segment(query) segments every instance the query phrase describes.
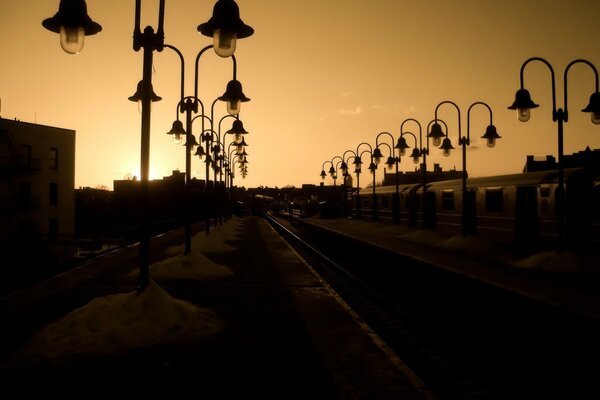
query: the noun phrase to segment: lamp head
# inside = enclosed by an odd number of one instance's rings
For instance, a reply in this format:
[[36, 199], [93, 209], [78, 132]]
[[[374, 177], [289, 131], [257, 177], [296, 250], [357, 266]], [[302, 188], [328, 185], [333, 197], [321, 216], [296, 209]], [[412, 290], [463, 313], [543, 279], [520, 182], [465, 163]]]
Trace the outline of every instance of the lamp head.
[[235, 51], [237, 39], [245, 38], [250, 36], [254, 33], [254, 29], [244, 23], [241, 19], [239, 13], [239, 8], [234, 0], [218, 0], [214, 6], [212, 16], [208, 22], [199, 25], [197, 29], [202, 34], [209, 37], [213, 37], [214, 43], [214, 49], [217, 54], [222, 57], [230, 57]]
[[451, 150], [453, 150], [454, 149], [449, 138], [445, 138], [443, 141], [442, 145], [440, 147], [443, 151], [443, 155], [447, 157], [448, 156], [450, 155]]
[[518, 117], [521, 122], [525, 122], [529, 120], [530, 116], [530, 109], [535, 108], [540, 106], [534, 103], [531, 98], [529, 91], [523, 88], [521, 88], [516, 92], [515, 96], [515, 100], [512, 105], [508, 107], [508, 109], [517, 110]]
[[60, 43], [64, 51], [70, 54], [77, 54], [82, 50], [84, 43], [84, 36], [93, 35], [98, 33], [103, 29], [100, 25], [92, 20], [87, 13], [87, 6], [85, 0], [61, 0], [59, 6], [59, 11], [52, 17], [42, 21], [43, 27], [53, 32], [60, 34]]
[[340, 169], [341, 169], [344, 175], [346, 175], [348, 171], [348, 167], [345, 161], [342, 161], [341, 166], [340, 164]]
[[198, 147], [198, 144], [193, 134], [186, 134], [186, 142], [184, 145], [185, 147], [189, 146], [191, 152], [197, 145]]
[[388, 156], [386, 163], [387, 169], [391, 171], [396, 163], [396, 161], [393, 156], [392, 158], [391, 155], [389, 158]]
[[431, 130], [427, 135], [427, 137], [433, 139], [433, 145], [435, 146], [439, 146], [441, 142], [442, 138], [446, 136], [443, 132], [440, 124], [436, 122], [431, 126]]
[[372, 174], [376, 174], [375, 173], [377, 169], [377, 165], [373, 162], [371, 162], [369, 166], [369, 169]]
[[498, 134], [495, 126], [493, 125], [489, 125], [486, 129], [486, 130], [485, 134], [480, 138], [486, 139], [488, 148], [489, 147], [494, 147], [497, 139], [502, 138]]
[[325, 180], [326, 176], [326, 174], [324, 170], [322, 170], [320, 174], [322, 180]]
[[406, 151], [409, 147], [407, 144], [406, 139], [402, 136], [400, 136], [397, 141], [397, 143], [395, 146], [395, 148], [399, 149], [399, 153], [401, 156], [405, 155]]
[[242, 86], [240, 82], [236, 80], [230, 80], [227, 85], [226, 91], [218, 100], [224, 101], [228, 103], [227, 108], [229, 115], [235, 115], [239, 114], [241, 102], [246, 102], [251, 100], [245, 96], [242, 90]]
[[414, 148], [411, 154], [411, 158], [413, 159], [413, 163], [417, 164], [419, 163], [420, 153], [418, 149], [416, 148]]
[[600, 92], [594, 92], [590, 97], [589, 104], [581, 111], [591, 113], [591, 117], [592, 123], [596, 124], [600, 124]]
[[[144, 81], [140, 80], [137, 85], [137, 87], [136, 91], [133, 95], [128, 98], [130, 101], [137, 102], [141, 102], [143, 98]], [[152, 88], [152, 84], [150, 84], [151, 98], [151, 102], [156, 102], [162, 100], [161, 96], [157, 96], [154, 92]]]
[[180, 143], [181, 139], [181, 136], [186, 134], [186, 133], [183, 127], [183, 123], [179, 120], [175, 120], [172, 125], [172, 126], [171, 130], [166, 134], [173, 135], [173, 139], [175, 143]]
[[375, 163], [375, 164], [379, 164], [381, 161], [381, 159], [383, 156], [379, 147], [376, 147], [373, 152], [373, 159]]
[[196, 150], [196, 152], [197, 153], [193, 154], [198, 156], [201, 161], [203, 157], [204, 156], [206, 155], [206, 153], [204, 149], [203, 146], [199, 145]]

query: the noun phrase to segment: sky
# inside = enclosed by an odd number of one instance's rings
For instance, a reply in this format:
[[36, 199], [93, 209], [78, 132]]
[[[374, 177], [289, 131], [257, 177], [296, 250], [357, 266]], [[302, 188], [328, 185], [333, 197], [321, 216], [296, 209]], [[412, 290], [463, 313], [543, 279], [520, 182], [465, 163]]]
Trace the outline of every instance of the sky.
[[[237, 77], [250, 101], [242, 104], [239, 116], [247, 130], [248, 176], [243, 180], [238, 171], [234, 184], [247, 187], [319, 184], [323, 164], [366, 141], [373, 147], [380, 132], [389, 132], [397, 141], [403, 121], [411, 117], [420, 122], [424, 135], [439, 103], [452, 100], [461, 112], [448, 103], [439, 107], [438, 117], [447, 122], [450, 138], [457, 149], [459, 122], [463, 136], [467, 131], [467, 111], [472, 103], [482, 100], [492, 108], [493, 122], [502, 138], [490, 149], [480, 140], [490, 119], [485, 107], [474, 107], [470, 114], [470, 144], [467, 156], [467, 171], [471, 177], [522, 172], [527, 155], [557, 155], [557, 124], [552, 121], [552, 80], [548, 68], [539, 62], [530, 63], [525, 70], [525, 85], [538, 105], [527, 123], [518, 122], [515, 111], [507, 109], [519, 87], [520, 66], [531, 57], [543, 57], [554, 67], [557, 107], [564, 107], [563, 77], [566, 66], [575, 59], [585, 59], [600, 68], [600, 48], [595, 42], [600, 33], [600, 3], [587, 0], [526, 0], [480, 1], [474, 0], [402, 2], [395, 0], [307, 0], [301, 1], [237, 0], [242, 20], [255, 29], [254, 35], [237, 41]], [[76, 130], [76, 187], [113, 187], [113, 181], [139, 175], [141, 118], [137, 104], [128, 101], [142, 77], [142, 53], [132, 49], [135, 1], [87, 0], [89, 16], [104, 27], [100, 34], [86, 37], [82, 53], [70, 56], [60, 48], [58, 35], [44, 29], [41, 22], [57, 13], [59, 0], [0, 1], [0, 55], [0, 117]], [[154, 52], [153, 88], [163, 100], [152, 104], [150, 158], [150, 178], [159, 179], [175, 170], [185, 171], [185, 150], [167, 135], [175, 118], [181, 80], [179, 59], [173, 51]], [[179, 48], [186, 61], [185, 95], [194, 95], [194, 61], [199, 51], [213, 41], [197, 32], [197, 26], [210, 18], [215, 1], [167, 0], [164, 25], [166, 43]], [[565, 124], [564, 154], [600, 147], [600, 126], [591, 124], [589, 114], [581, 113], [594, 89], [594, 71], [585, 65], [575, 65], [568, 73], [569, 121]], [[232, 74], [232, 61], [207, 52], [200, 57], [198, 93], [208, 115], [213, 101], [223, 94]], [[430, 144], [429, 171], [435, 162], [445, 170], [463, 167], [459, 150], [446, 157]], [[142, 0], [142, 26], [157, 26], [159, 0]], [[193, 156], [191, 175], [204, 180], [204, 165]], [[227, 110], [220, 101], [214, 106], [215, 126]], [[413, 171], [415, 166], [408, 157], [401, 162], [400, 171]], [[403, 129], [418, 134], [418, 125], [408, 121]], [[230, 129], [231, 118], [223, 120], [222, 131]], [[200, 117], [192, 129], [198, 134]], [[391, 143], [386, 134], [378, 140]], [[384, 175], [380, 167], [377, 182]]]

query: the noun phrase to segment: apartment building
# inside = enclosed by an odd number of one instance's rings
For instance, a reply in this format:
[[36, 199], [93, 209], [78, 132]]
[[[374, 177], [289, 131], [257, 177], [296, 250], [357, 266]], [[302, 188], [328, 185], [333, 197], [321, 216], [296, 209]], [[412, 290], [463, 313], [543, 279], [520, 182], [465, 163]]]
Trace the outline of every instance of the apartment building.
[[74, 178], [75, 174], [75, 140], [76, 132], [72, 130], [0, 118], [0, 250], [11, 260], [35, 260], [51, 269], [74, 260], [75, 208]]

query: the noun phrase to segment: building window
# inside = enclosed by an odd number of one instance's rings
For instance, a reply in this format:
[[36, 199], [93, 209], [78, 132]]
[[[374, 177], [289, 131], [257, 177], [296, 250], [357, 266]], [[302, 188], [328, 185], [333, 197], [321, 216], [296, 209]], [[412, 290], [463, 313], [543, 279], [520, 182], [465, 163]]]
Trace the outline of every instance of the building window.
[[58, 241], [58, 221], [55, 219], [51, 219], [49, 222], [49, 241], [54, 242]]
[[59, 169], [58, 168], [58, 149], [56, 148], [50, 148], [49, 161], [49, 168], [53, 170]]
[[487, 212], [503, 212], [503, 189], [494, 189], [492, 190], [485, 190], [485, 207]]
[[32, 149], [30, 145], [25, 144], [21, 144], [21, 154], [26, 165], [29, 167], [31, 166], [32, 153]]
[[49, 197], [50, 205], [57, 205], [58, 203], [58, 187], [57, 183], [53, 182], [51, 182], [49, 188]]
[[455, 210], [454, 209], [454, 192], [452, 191], [446, 191], [442, 192], [442, 210], [449, 211]]

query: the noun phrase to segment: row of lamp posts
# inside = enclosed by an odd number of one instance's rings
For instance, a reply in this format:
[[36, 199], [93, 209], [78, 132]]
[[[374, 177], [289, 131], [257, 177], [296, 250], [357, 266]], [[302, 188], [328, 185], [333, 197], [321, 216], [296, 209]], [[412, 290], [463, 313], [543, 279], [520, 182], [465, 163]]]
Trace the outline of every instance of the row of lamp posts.
[[[185, 96], [184, 85], [185, 66], [183, 56], [179, 50], [173, 46], [165, 43], [164, 36], [164, 22], [165, 0], [160, 0], [159, 9], [158, 28], [156, 32], [150, 25], [142, 31], [140, 27], [141, 0], [136, 0], [133, 39], [133, 49], [137, 52], [143, 49], [143, 64], [142, 79], [138, 84], [136, 93], [128, 99], [141, 103], [141, 166], [140, 170], [141, 202], [139, 268], [138, 292], [143, 291], [149, 282], [149, 247], [148, 204], [150, 125], [151, 103], [162, 99], [154, 93], [152, 86], [152, 75], [153, 55], [155, 51], [160, 52], [166, 47], [176, 52], [181, 59], [181, 98], [177, 105], [177, 117], [169, 134], [178, 139], [185, 135], [186, 166], [185, 233], [185, 255], [191, 250], [191, 209], [189, 193], [191, 177], [191, 153], [198, 144], [192, 132], [192, 114], [197, 114], [199, 104], [201, 108], [202, 130], [200, 137], [207, 147], [206, 152], [198, 145], [196, 156], [206, 156], [206, 189], [209, 182], [209, 166], [213, 166], [215, 187], [217, 172], [221, 178], [224, 167], [231, 186], [233, 177], [232, 168], [237, 161], [243, 177], [247, 172], [247, 159], [243, 149], [237, 154], [237, 150], [244, 147], [243, 134], [247, 133], [239, 119], [240, 103], [251, 100], [243, 94], [241, 84], [236, 78], [236, 61], [234, 56], [237, 40], [251, 36], [255, 31], [241, 20], [238, 7], [234, 0], [217, 0], [214, 6], [212, 17], [206, 22], [199, 25], [197, 29], [201, 34], [213, 38], [213, 45], [207, 46], [200, 51], [196, 59], [195, 96]], [[236, 148], [235, 161], [230, 154], [226, 155], [225, 138], [220, 138], [220, 131], [214, 131], [214, 100], [210, 118], [204, 114], [204, 106], [198, 97], [198, 65], [200, 56], [211, 47], [220, 57], [233, 59], [233, 78], [228, 84], [225, 94], [216, 100], [226, 101], [228, 114], [236, 118], [232, 129], [226, 132], [235, 136]], [[94, 35], [101, 31], [102, 27], [88, 16], [86, 0], [61, 0], [58, 12], [52, 17], [44, 20], [42, 24], [45, 28], [60, 35], [61, 48], [70, 54], [77, 54], [82, 50], [85, 36]], [[186, 115], [186, 124], [185, 129], [179, 118], [180, 113]], [[204, 119], [209, 119], [210, 129], [204, 129]], [[206, 209], [208, 230], [208, 217], [211, 210]]]
[[[414, 140], [414, 147], [411, 156], [414, 163], [418, 164], [422, 156], [422, 202], [424, 227], [432, 228], [433, 221], [427, 214], [428, 207], [426, 162], [426, 158], [429, 153], [429, 139], [442, 150], [444, 156], [448, 156], [454, 148], [448, 135], [448, 126], [444, 121], [438, 118], [438, 109], [445, 104], [453, 105], [458, 111], [458, 142], [463, 148], [463, 184], [462, 188], [463, 198], [467, 197], [466, 148], [470, 143], [469, 127], [471, 109], [477, 105], [484, 105], [490, 111], [490, 123], [482, 137], [487, 140], [488, 146], [493, 147], [499, 136], [492, 122], [492, 110], [486, 103], [478, 101], [472, 104], [468, 109], [467, 136], [462, 136], [459, 107], [453, 101], [441, 101], [435, 109], [435, 117], [428, 125], [429, 132], [426, 136], [426, 144], [423, 146], [422, 135], [422, 126], [416, 119], [410, 118], [403, 121], [400, 128], [400, 135], [396, 141], [390, 132], [381, 132], [376, 136], [374, 148], [368, 142], [363, 142], [358, 145], [356, 151], [348, 150], [343, 154], [351, 153], [352, 162], [355, 167], [354, 171], [356, 175], [355, 218], [361, 218], [360, 188], [360, 175], [362, 171], [362, 158], [365, 153], [369, 155], [369, 170], [372, 175], [372, 198], [371, 217], [374, 221], [378, 219], [378, 201], [376, 191], [376, 171], [383, 157], [382, 147], [387, 147], [389, 155], [385, 164], [388, 170], [395, 170], [395, 191], [392, 202], [392, 220], [394, 224], [398, 224], [400, 220], [399, 167], [402, 157], [410, 147], [407, 143], [405, 136], [411, 136]], [[468, 215], [463, 205], [462, 214], [462, 236], [466, 235], [468, 231]], [[416, 135], [412, 132], [404, 129], [404, 125], [409, 122], [415, 123], [419, 129], [419, 144]], [[344, 175], [349, 174], [347, 164], [342, 157], [344, 169], [342, 171]], [[383, 141], [383, 137], [391, 138], [391, 144]], [[320, 173], [322, 179], [325, 179], [326, 175], [324, 169]], [[337, 173], [332, 164], [330, 175]], [[409, 224], [414, 226], [417, 221], [409, 219]], [[444, 133], [442, 125], [446, 128]]]
[[[410, 135], [414, 137], [415, 145], [411, 156], [416, 164], [423, 157], [422, 169], [423, 173], [422, 192], [424, 227], [430, 227], [433, 223], [427, 216], [427, 173], [426, 158], [429, 153], [429, 139], [431, 138], [434, 145], [442, 150], [445, 157], [454, 149], [448, 134], [449, 130], [447, 124], [437, 116], [440, 108], [445, 105], [454, 107], [458, 114], [458, 143], [462, 149], [462, 186], [461, 235], [465, 236], [470, 233], [475, 233], [475, 225], [472, 219], [475, 205], [473, 196], [469, 194], [467, 183], [467, 164], [466, 149], [470, 144], [470, 113], [474, 106], [483, 106], [488, 110], [490, 121], [482, 138], [486, 140], [488, 147], [493, 147], [500, 137], [493, 123], [492, 111], [488, 104], [478, 101], [471, 104], [467, 111], [467, 131], [465, 136], [462, 135], [460, 109], [455, 102], [446, 100], [439, 103], [435, 109], [434, 119], [429, 123], [425, 147], [422, 142], [421, 124], [417, 120], [410, 118], [402, 122], [397, 144], [393, 147], [385, 143], [390, 155], [386, 164], [390, 170], [396, 165], [396, 192], [393, 198], [393, 221], [396, 225], [399, 221], [398, 165], [408, 146], [403, 136]], [[557, 234], [556, 252], [563, 253], [566, 247], [566, 215], [567, 203], [564, 173], [563, 146], [564, 123], [568, 121], [568, 73], [575, 64], [587, 65], [593, 72], [595, 85], [587, 106], [580, 111], [590, 113], [592, 124], [600, 124], [600, 103], [599, 80], [597, 68], [588, 60], [578, 59], [571, 61], [564, 70], [563, 81], [564, 108], [556, 108], [556, 86], [554, 69], [548, 61], [540, 57], [531, 57], [522, 64], [520, 71], [520, 88], [515, 95], [515, 101], [507, 109], [516, 110], [519, 121], [526, 122], [530, 117], [530, 110], [539, 106], [531, 100], [530, 92], [524, 87], [524, 70], [529, 63], [536, 61], [543, 63], [549, 70], [551, 75], [552, 103], [552, 120], [557, 123], [558, 133], [558, 157], [557, 161], [558, 183], [556, 192]], [[348, 150], [354, 157], [356, 180], [356, 195], [355, 216], [360, 218], [359, 177], [361, 170], [361, 155], [366, 152], [370, 153], [372, 163], [370, 169], [373, 176], [382, 157], [379, 140], [380, 136], [389, 136], [393, 140], [393, 136], [387, 132], [382, 132], [376, 136], [375, 148], [359, 152], [359, 147], [365, 143], [361, 143], [355, 152]], [[412, 133], [403, 129], [405, 123], [411, 121], [419, 127], [419, 144], [417, 149], [416, 136]], [[373, 185], [373, 219], [377, 219], [375, 179]], [[320, 178], [325, 179], [326, 175], [323, 168]], [[393, 151], [398, 148], [398, 155]], [[346, 168], [344, 174], [348, 173]]]

